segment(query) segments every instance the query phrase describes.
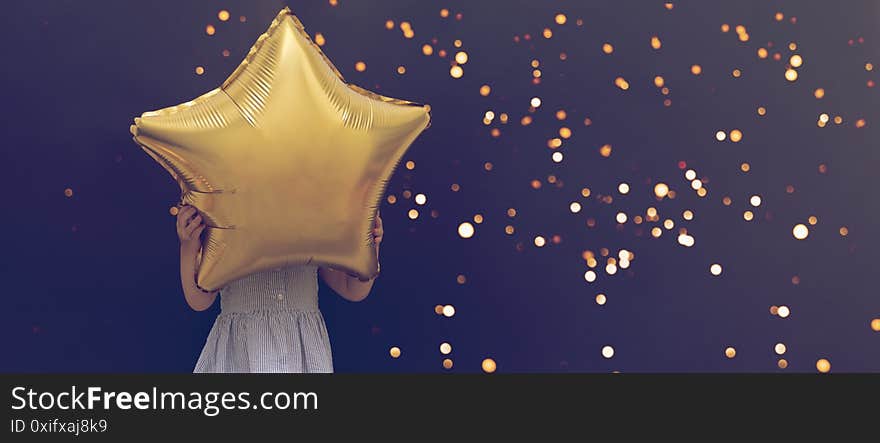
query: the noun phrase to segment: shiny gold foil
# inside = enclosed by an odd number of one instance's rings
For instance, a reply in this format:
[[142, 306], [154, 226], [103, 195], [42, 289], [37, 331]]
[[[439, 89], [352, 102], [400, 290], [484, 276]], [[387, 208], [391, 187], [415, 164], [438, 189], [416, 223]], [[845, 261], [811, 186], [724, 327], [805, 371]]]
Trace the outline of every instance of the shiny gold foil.
[[286, 265], [311, 264], [333, 267], [366, 280], [379, 274], [379, 266], [371, 230], [387, 182], [412, 141], [430, 124], [429, 106], [386, 97], [347, 83], [305, 31], [303, 26], [287, 7], [283, 9], [259, 38], [240, 65], [221, 86], [189, 102], [140, 115], [131, 127], [134, 141], [171, 174], [181, 188], [181, 204], [194, 205], [203, 215], [206, 225], [196, 281], [199, 287], [214, 291], [247, 274]]

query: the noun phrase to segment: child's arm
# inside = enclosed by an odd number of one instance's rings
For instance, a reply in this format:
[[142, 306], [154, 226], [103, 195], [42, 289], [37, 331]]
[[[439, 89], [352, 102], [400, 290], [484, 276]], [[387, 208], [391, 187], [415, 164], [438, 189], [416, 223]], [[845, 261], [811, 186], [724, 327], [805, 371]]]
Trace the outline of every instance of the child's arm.
[[[357, 277], [351, 276], [344, 272], [324, 267], [319, 268], [319, 274], [325, 282], [329, 286], [342, 297], [350, 301], [356, 302], [365, 299], [369, 294], [373, 285], [375, 278], [369, 280], [365, 282], [359, 280]], [[377, 212], [373, 233], [375, 246], [375, 251], [378, 257], [379, 251], [379, 245], [382, 240], [384, 232], [381, 218]]]
[[189, 306], [196, 311], [202, 311], [208, 309], [215, 301], [218, 291], [206, 292], [196, 286], [196, 261], [201, 243], [200, 235], [205, 227], [202, 217], [194, 207], [186, 205], [178, 212], [177, 221], [177, 230], [180, 241], [180, 276], [185, 298]]
[[369, 295], [375, 279], [371, 279], [365, 282], [360, 281], [357, 277], [351, 276], [344, 272], [322, 266], [319, 270], [319, 274], [324, 281], [329, 286], [339, 295], [349, 301], [356, 302], [363, 300]]

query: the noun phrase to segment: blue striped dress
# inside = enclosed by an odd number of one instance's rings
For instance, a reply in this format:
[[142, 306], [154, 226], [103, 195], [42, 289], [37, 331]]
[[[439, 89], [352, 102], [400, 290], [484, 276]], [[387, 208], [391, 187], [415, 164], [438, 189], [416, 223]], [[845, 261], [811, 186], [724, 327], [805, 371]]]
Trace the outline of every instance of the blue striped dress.
[[281, 268], [255, 273], [229, 283], [220, 290], [221, 313], [217, 317], [210, 331], [193, 372], [198, 373], [266, 372], [303, 373], [328, 373], [333, 371], [330, 343], [324, 319], [318, 307], [317, 265], [303, 265]]

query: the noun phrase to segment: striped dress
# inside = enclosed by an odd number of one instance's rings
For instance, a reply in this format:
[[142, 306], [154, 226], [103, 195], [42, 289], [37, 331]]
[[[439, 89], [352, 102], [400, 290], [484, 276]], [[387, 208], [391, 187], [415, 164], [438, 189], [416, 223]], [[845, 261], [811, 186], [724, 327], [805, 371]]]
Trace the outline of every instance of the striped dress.
[[266, 372], [305, 373], [326, 373], [333, 372], [331, 349], [324, 319], [318, 307], [317, 265], [304, 265], [269, 270], [252, 274], [230, 283], [220, 290], [221, 310], [211, 329], [193, 372], [198, 373]]

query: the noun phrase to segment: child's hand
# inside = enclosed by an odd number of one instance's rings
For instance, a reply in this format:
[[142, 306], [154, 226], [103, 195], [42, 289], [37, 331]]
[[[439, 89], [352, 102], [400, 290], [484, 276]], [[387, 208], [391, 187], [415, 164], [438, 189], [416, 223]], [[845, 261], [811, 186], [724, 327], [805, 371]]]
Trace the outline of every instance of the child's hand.
[[384, 232], [382, 220], [378, 211], [375, 218], [374, 227], [372, 232], [374, 237], [374, 242], [378, 253], [379, 244], [382, 240]]
[[179, 238], [181, 243], [181, 247], [188, 252], [197, 253], [201, 244], [200, 235], [206, 226], [202, 218], [197, 209], [189, 205], [184, 205], [179, 211], [177, 215], [177, 221], [176, 225]]

